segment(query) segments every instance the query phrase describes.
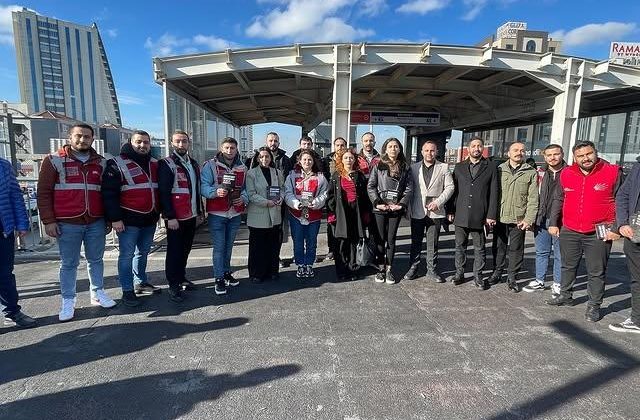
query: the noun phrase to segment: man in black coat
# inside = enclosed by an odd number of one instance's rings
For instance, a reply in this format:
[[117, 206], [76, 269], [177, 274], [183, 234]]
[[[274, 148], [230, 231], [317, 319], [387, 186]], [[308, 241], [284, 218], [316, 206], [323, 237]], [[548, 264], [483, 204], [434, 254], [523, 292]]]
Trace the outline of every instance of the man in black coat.
[[485, 241], [485, 226], [491, 227], [495, 225], [497, 216], [498, 194], [498, 181], [496, 165], [483, 157], [484, 141], [476, 137], [470, 140], [468, 147], [469, 157], [455, 166], [453, 174], [455, 188], [455, 192], [448, 205], [448, 217], [455, 227], [455, 262], [456, 272], [453, 278], [454, 286], [464, 283], [464, 271], [466, 260], [466, 252], [469, 236], [473, 239], [474, 250], [474, 263], [473, 267], [474, 283], [485, 290], [489, 287], [488, 282], [482, 278], [482, 271], [486, 263]]
[[[153, 240], [157, 223], [159, 219], [159, 205], [153, 206], [153, 202], [144, 203], [144, 198], [140, 209], [127, 208], [123, 201], [123, 189], [127, 184], [126, 179], [141, 176], [150, 186], [144, 191], [140, 189], [135, 190], [139, 196], [144, 197], [150, 193], [151, 201], [156, 197], [158, 187], [153, 185], [156, 175], [157, 161], [150, 156], [151, 147], [149, 133], [137, 129], [132, 135], [129, 141], [122, 146], [120, 155], [107, 161], [107, 165], [102, 177], [102, 184], [101, 188], [105, 217], [119, 237], [118, 275], [122, 290], [122, 301], [126, 306], [135, 307], [140, 303], [136, 295], [148, 295], [161, 292], [159, 288], [148, 282], [146, 273], [147, 259]], [[138, 184], [139, 188], [145, 186]]]

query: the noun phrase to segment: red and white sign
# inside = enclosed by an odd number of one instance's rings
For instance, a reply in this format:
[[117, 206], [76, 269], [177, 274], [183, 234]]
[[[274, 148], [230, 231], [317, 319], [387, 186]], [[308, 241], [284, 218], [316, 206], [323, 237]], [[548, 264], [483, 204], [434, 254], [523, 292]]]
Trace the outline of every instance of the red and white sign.
[[634, 66], [640, 66], [640, 43], [628, 42], [612, 42], [610, 50], [610, 60], [617, 64], [620, 64]]
[[369, 124], [371, 119], [371, 113], [368, 111], [351, 111], [351, 124]]

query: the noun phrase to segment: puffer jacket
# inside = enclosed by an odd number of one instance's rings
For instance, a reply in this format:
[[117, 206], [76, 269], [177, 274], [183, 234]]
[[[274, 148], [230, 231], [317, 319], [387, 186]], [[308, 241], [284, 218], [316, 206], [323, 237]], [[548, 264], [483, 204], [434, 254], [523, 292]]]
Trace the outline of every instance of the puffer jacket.
[[22, 193], [13, 171], [11, 163], [4, 159], [0, 158], [0, 222], [2, 233], [5, 237], [16, 231], [25, 231], [29, 230], [29, 221]]
[[523, 220], [533, 226], [538, 209], [538, 199], [539, 195], [537, 181], [537, 172], [533, 167], [526, 163], [522, 163], [514, 174], [511, 172], [508, 161], [498, 165], [498, 174], [500, 189], [500, 199], [499, 222], [507, 224], [513, 224], [518, 223]]

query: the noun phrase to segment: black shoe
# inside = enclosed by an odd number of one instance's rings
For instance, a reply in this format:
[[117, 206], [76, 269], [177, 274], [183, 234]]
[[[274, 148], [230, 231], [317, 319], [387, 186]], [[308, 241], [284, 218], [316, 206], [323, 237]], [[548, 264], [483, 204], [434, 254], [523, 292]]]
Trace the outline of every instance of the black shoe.
[[185, 279], [180, 283], [182, 290], [187, 290], [191, 291], [196, 289], [197, 288], [196, 284], [191, 281]]
[[215, 281], [214, 291], [216, 295], [223, 295], [227, 294], [227, 290], [226, 283], [224, 279], [219, 279]]
[[478, 289], [483, 290], [488, 290], [489, 288], [489, 283], [484, 280], [483, 280], [481, 275], [474, 275], [474, 284]]
[[27, 315], [20, 311], [19, 311], [13, 315], [9, 316], [5, 316], [4, 321], [4, 326], [14, 326], [20, 328], [31, 328], [37, 326], [37, 321], [33, 318]]
[[386, 275], [385, 271], [378, 271], [380, 272], [376, 273], [374, 280], [377, 283], [384, 283], [386, 279]]
[[514, 293], [518, 293], [521, 291], [520, 287], [515, 279], [509, 279], [507, 283], [507, 290]]
[[170, 301], [177, 303], [183, 302], [184, 300], [184, 296], [181, 289], [175, 288], [175, 289], [170, 287], [168, 290], [169, 290], [169, 297]]
[[225, 274], [224, 272], [224, 277], [225, 285], [228, 286], [237, 286], [239, 285], [239, 281], [233, 277], [232, 273], [230, 272], [226, 272]]
[[601, 319], [600, 312], [600, 306], [598, 305], [587, 305], [587, 308], [585, 314], [585, 319], [590, 322], [596, 322], [600, 320]]
[[407, 272], [402, 279], [403, 281], [408, 280], [413, 280], [417, 278], [417, 266], [411, 266]]
[[502, 282], [502, 272], [500, 271], [494, 271], [492, 275], [490, 277], [488, 281], [490, 285], [495, 285]]
[[434, 272], [427, 272], [426, 277], [431, 279], [437, 283], [445, 283], [445, 279], [438, 273]]
[[122, 296], [122, 303], [126, 306], [130, 307], [134, 307], [139, 306], [141, 302], [134, 291], [123, 291]]
[[557, 295], [545, 301], [546, 304], [553, 306], [573, 306], [573, 301], [572, 297], [567, 297], [563, 295]]
[[456, 286], [463, 284], [465, 282], [464, 273], [461, 273], [457, 272], [452, 279], [452, 283]]
[[262, 279], [257, 277], [250, 277], [250, 281], [253, 283], [257, 284], [262, 283]]
[[161, 289], [151, 284], [146, 282], [141, 282], [143, 283], [136, 284], [134, 288], [134, 294], [141, 295], [150, 295], [154, 294], [161, 293]]

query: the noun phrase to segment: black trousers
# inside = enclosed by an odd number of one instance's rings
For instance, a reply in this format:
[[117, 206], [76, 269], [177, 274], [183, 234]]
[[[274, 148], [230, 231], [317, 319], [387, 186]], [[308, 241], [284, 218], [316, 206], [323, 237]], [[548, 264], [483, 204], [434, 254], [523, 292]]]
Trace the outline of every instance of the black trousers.
[[631, 242], [629, 239], [625, 239], [624, 244], [624, 250], [630, 275], [631, 287], [631, 300], [632, 304], [631, 319], [636, 325], [640, 325], [640, 243]]
[[326, 230], [327, 237], [327, 241], [329, 252], [334, 253], [338, 252], [337, 249], [337, 240], [334, 234], [334, 232], [335, 226], [328, 223], [326, 224], [327, 232]]
[[439, 235], [442, 219], [438, 218], [434, 219], [427, 217], [419, 219], [411, 218], [411, 237], [410, 266], [416, 266], [419, 264], [422, 247], [423, 239], [425, 239], [425, 228], [426, 230], [426, 261], [428, 273], [435, 273], [437, 263]]
[[358, 242], [358, 238], [335, 238], [334, 253], [334, 259], [336, 271], [338, 278], [353, 275], [358, 268], [356, 257], [356, 251]]
[[469, 237], [470, 235], [473, 242], [474, 252], [473, 272], [475, 276], [480, 276], [486, 262], [486, 253], [485, 246], [486, 238], [484, 233], [484, 229], [472, 229], [464, 227], [455, 226], [455, 265], [457, 274], [464, 274], [467, 257], [466, 256], [466, 250], [468, 245]]
[[400, 213], [380, 213], [376, 212], [374, 215], [376, 224], [377, 236], [374, 238], [377, 246], [378, 254], [383, 256], [386, 255], [386, 259], [384, 265], [389, 266], [393, 266], [394, 259], [395, 255], [396, 239], [398, 228], [402, 217]]
[[261, 279], [265, 279], [279, 273], [279, 252], [281, 244], [281, 225], [277, 225], [270, 228], [259, 228], [249, 227], [249, 245], [248, 266], [249, 276]]
[[15, 253], [15, 237], [13, 233], [9, 234], [5, 239], [0, 224], [0, 305], [5, 316], [12, 317], [22, 309], [18, 303], [18, 292], [17, 292], [15, 275], [13, 274]]
[[501, 274], [507, 266], [506, 261], [507, 254], [509, 259], [507, 272], [510, 278], [515, 278], [516, 274], [521, 270], [523, 264], [525, 237], [526, 231], [519, 229], [516, 224], [506, 224], [498, 222], [494, 227], [493, 232], [493, 237], [492, 250], [494, 250], [494, 270]]
[[[166, 229], [167, 233], [167, 247], [165, 265], [165, 273], [168, 283], [171, 288], [177, 289], [182, 282], [186, 280], [186, 268], [190, 252], [192, 247], [196, 226], [196, 217], [179, 222], [179, 228], [175, 230]], [[165, 220], [165, 227], [167, 226]]]
[[559, 239], [562, 263], [561, 280], [561, 294], [566, 297], [571, 297], [576, 278], [578, 268], [584, 253], [587, 273], [587, 290], [589, 298], [588, 304], [594, 306], [598, 306], [602, 303], [604, 294], [606, 269], [610, 252], [612, 245], [611, 241], [603, 241], [597, 238], [596, 233], [582, 234], [562, 226]]

